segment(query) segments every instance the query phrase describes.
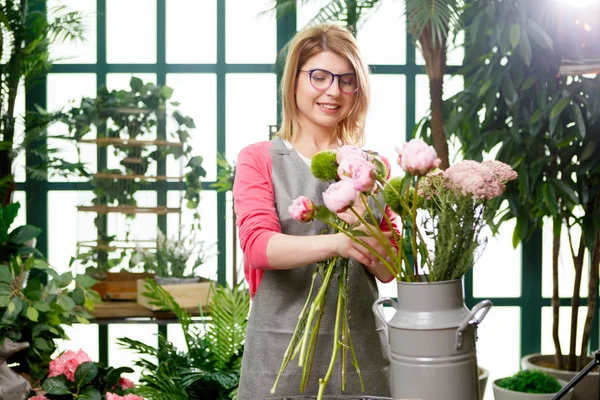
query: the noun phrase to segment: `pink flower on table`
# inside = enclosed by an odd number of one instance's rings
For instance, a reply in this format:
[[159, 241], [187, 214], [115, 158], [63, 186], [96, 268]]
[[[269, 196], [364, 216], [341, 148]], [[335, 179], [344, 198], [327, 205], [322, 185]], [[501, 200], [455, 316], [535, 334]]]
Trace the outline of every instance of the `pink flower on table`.
[[124, 377], [121, 377], [119, 380], [119, 386], [124, 390], [129, 389], [134, 387], [134, 383], [130, 380]]
[[339, 165], [343, 159], [350, 155], [355, 155], [365, 159], [367, 159], [367, 154], [359, 148], [354, 146], [349, 145], [345, 145], [337, 149], [336, 154], [336, 160]]
[[353, 180], [348, 179], [344, 179], [330, 185], [328, 189], [323, 194], [323, 200], [326, 207], [331, 211], [335, 213], [343, 212], [353, 205], [358, 196], [358, 192], [354, 188]]
[[43, 395], [37, 395], [39, 396], [34, 396], [29, 398], [28, 400], [49, 400]]
[[300, 196], [296, 198], [288, 208], [288, 210], [294, 219], [301, 222], [308, 222], [313, 219], [314, 213], [315, 208], [313, 202], [305, 196]]
[[403, 170], [414, 176], [423, 176], [440, 165], [441, 161], [438, 157], [433, 147], [427, 144], [421, 139], [417, 138], [403, 144], [403, 147], [397, 149], [398, 154], [398, 163]]
[[121, 396], [113, 393], [107, 392], [106, 395], [106, 400], [145, 400], [140, 396], [132, 394], [128, 394], [124, 396]]
[[75, 372], [78, 366], [84, 362], [90, 362], [92, 361], [88, 355], [81, 349], [76, 352], [68, 350], [64, 353], [50, 362], [49, 367], [49, 373], [48, 377], [55, 377], [64, 374], [69, 381], [74, 381]]

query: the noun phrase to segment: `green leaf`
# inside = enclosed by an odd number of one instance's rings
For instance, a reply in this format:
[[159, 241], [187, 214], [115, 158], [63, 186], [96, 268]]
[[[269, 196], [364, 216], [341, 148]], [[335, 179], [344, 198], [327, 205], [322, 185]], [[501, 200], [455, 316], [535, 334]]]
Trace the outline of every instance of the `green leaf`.
[[520, 54], [523, 60], [528, 67], [530, 66], [532, 55], [532, 51], [528, 36], [526, 32], [522, 32], [520, 36], [519, 48]]
[[0, 265], [0, 282], [3, 283], [9, 284], [11, 283], [13, 278], [10, 270], [8, 266], [6, 265]]
[[79, 315], [76, 315], [75, 317], [78, 322], [82, 324], [89, 324], [90, 321], [87, 319]]
[[163, 86], [161, 89], [161, 97], [164, 99], [170, 99], [173, 93], [173, 89], [167, 86]]
[[491, 86], [493, 82], [493, 80], [492, 79], [488, 79], [481, 87], [477, 95], [479, 97], [480, 97], [484, 96]]
[[64, 311], [71, 311], [76, 305], [72, 298], [68, 296], [64, 295], [58, 298], [56, 302]]
[[11, 232], [8, 236], [8, 242], [19, 244], [24, 244], [37, 237], [41, 233], [41, 229], [35, 226], [31, 225], [24, 225], [17, 228]]
[[76, 383], [78, 387], [82, 387], [93, 380], [98, 374], [98, 365], [94, 362], [82, 362], [77, 368], [75, 372], [74, 378]]
[[554, 188], [548, 181], [543, 184], [543, 192], [544, 200], [551, 214], [555, 216], [558, 215], [558, 205]]
[[57, 280], [56, 284], [59, 288], [63, 288], [67, 286], [72, 282], [73, 278], [73, 276], [71, 272], [65, 272], [60, 275], [58, 280]]
[[527, 90], [533, 86], [537, 81], [537, 77], [533, 75], [531, 76], [529, 76], [523, 83], [521, 87], [521, 88], [523, 91]]
[[84, 400], [100, 400], [103, 398], [102, 397], [100, 393], [97, 389], [93, 388], [87, 388], [80, 394], [78, 398]]
[[506, 104], [510, 107], [515, 104], [518, 100], [519, 96], [515, 89], [514, 85], [511, 79], [507, 76], [502, 82], [502, 92], [503, 92]]
[[510, 37], [511, 45], [513, 49], [519, 44], [520, 38], [520, 25], [518, 24], [513, 24], [510, 30]]
[[76, 287], [70, 295], [76, 305], [83, 305], [85, 300], [85, 295], [82, 288], [80, 287]]
[[578, 205], [579, 201], [575, 192], [571, 186], [565, 182], [561, 180], [555, 178], [551, 178], [551, 181], [561, 194], [564, 199], [570, 201], [572, 205]]
[[0, 207], [0, 243], [7, 242], [8, 234], [8, 230], [15, 219], [18, 213], [20, 207], [20, 203], [16, 202], [8, 205], [4, 207]]
[[94, 285], [97, 281], [91, 277], [87, 275], [83, 274], [85, 275], [77, 275], [75, 278], [76, 284], [85, 288], [88, 288]]
[[527, 28], [528, 32], [533, 39], [542, 47], [552, 50], [553, 48], [553, 41], [549, 34], [538, 24], [532, 19], [529, 19]]
[[138, 91], [143, 87], [143, 81], [139, 78], [132, 76], [130, 80], [130, 88], [137, 92]]
[[39, 313], [38, 312], [34, 307], [28, 307], [26, 313], [28, 319], [34, 322], [38, 322]]
[[562, 98], [555, 104], [551, 111], [550, 115], [550, 119], [557, 119], [565, 108], [569, 103], [572, 100], [569, 98]]
[[67, 395], [71, 393], [69, 387], [69, 383], [64, 375], [59, 375], [59, 376], [48, 378], [43, 382], [42, 387], [45, 391], [51, 394], [58, 395]]
[[41, 337], [35, 337], [33, 343], [34, 347], [42, 352], [46, 353], [50, 353], [54, 351], [54, 347], [51, 342], [51, 341], [45, 339]]
[[33, 307], [37, 310], [41, 312], [50, 312], [51, 310], [50, 306], [45, 302], [41, 301], [37, 301], [33, 302]]
[[8, 316], [18, 315], [21, 312], [22, 308], [22, 303], [20, 298], [16, 297], [14, 297], [11, 301], [8, 306], [7, 311]]
[[573, 108], [575, 116], [576, 123], [580, 134], [581, 139], [585, 138], [586, 134], [586, 127], [581, 110], [580, 106], [576, 104], [573, 104]]

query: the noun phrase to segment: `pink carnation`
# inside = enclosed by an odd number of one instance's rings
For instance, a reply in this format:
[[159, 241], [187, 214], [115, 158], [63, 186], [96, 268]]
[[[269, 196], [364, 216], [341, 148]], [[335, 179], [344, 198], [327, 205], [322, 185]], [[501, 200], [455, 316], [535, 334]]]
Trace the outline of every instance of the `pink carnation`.
[[134, 383], [130, 380], [124, 377], [120, 377], [119, 382], [119, 386], [124, 390], [130, 389], [134, 387]]
[[288, 210], [294, 219], [301, 222], [308, 222], [312, 220], [314, 215], [315, 208], [313, 202], [309, 199], [304, 196], [298, 196], [288, 208]]
[[121, 396], [113, 393], [107, 392], [106, 395], [106, 400], [142, 400], [144, 399], [140, 396], [132, 394], [128, 394], [124, 396]]
[[55, 377], [64, 374], [69, 381], [74, 381], [75, 372], [78, 366], [84, 362], [90, 362], [92, 361], [88, 355], [81, 349], [77, 352], [75, 352], [68, 350], [64, 353], [50, 362], [49, 367], [49, 373], [48, 377]]
[[367, 154], [359, 148], [354, 146], [349, 145], [345, 145], [337, 149], [336, 154], [336, 160], [339, 165], [343, 159], [350, 155], [354, 155], [367, 159]]
[[398, 163], [403, 170], [414, 176], [423, 176], [440, 165], [441, 161], [438, 157], [433, 147], [428, 145], [421, 139], [413, 139], [408, 142], [404, 143], [403, 147], [397, 149], [398, 154]]
[[44, 395], [40, 395], [38, 396], [34, 396], [29, 398], [28, 400], [49, 400]]
[[358, 196], [358, 192], [354, 189], [353, 180], [345, 179], [330, 185], [328, 189], [323, 194], [323, 200], [326, 207], [331, 211], [335, 213], [343, 212], [353, 205]]

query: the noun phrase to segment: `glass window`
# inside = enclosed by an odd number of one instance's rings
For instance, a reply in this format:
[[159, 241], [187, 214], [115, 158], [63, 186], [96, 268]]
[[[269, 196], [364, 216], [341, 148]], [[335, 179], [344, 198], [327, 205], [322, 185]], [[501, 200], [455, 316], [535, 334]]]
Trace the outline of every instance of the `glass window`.
[[9, 230], [15, 229], [16, 227], [21, 226], [26, 224], [26, 218], [27, 214], [26, 205], [26, 199], [27, 197], [25, 191], [14, 191], [12, 196], [12, 201], [16, 203], [20, 203], [20, 207], [17, 215], [15, 219], [9, 228]]
[[[541, 353], [546, 354], [553, 354], [555, 353], [552, 335], [552, 307], [542, 307]], [[559, 338], [563, 354], [568, 354], [569, 350], [571, 319], [571, 307], [559, 307]], [[587, 312], [587, 307], [579, 307], [577, 319], [577, 339], [576, 348], [578, 354], [581, 347], [581, 340], [583, 332], [584, 323]]]
[[[48, 237], [48, 261], [55, 269], [61, 273], [68, 271], [69, 267], [70, 258], [77, 255], [77, 242], [81, 240], [95, 240], [95, 227], [93, 223], [95, 213], [85, 213], [77, 211], [77, 205], [91, 204], [91, 200], [93, 196], [92, 192], [80, 191], [50, 191], [48, 194], [48, 210], [52, 210], [48, 214], [47, 239]], [[83, 273], [83, 270], [78, 270], [79, 273]]]
[[[481, 298], [488, 297], [521, 297], [521, 245], [513, 250], [512, 241], [512, 233], [516, 222], [512, 220], [504, 223], [501, 227], [498, 235], [493, 236], [489, 228], [484, 228], [482, 232], [482, 236], [487, 238], [487, 244], [481, 248], [481, 256], [476, 261], [473, 271], [473, 296]], [[502, 274], [497, 272], [502, 270]]]
[[97, 324], [75, 324], [71, 326], [63, 325], [62, 326], [70, 340], [56, 340], [57, 348], [52, 358], [56, 357], [61, 353], [68, 350], [74, 351], [76, 352], [81, 349], [95, 362], [99, 361], [99, 351], [98, 340], [99, 336]]
[[277, 51], [276, 42], [276, 24], [274, 12], [264, 12], [270, 9], [269, 3], [262, 0], [226, 0], [226, 63], [274, 63]]
[[[197, 268], [196, 274], [200, 276], [213, 279], [217, 278], [218, 261], [217, 254], [217, 241], [218, 235], [217, 226], [218, 222], [217, 209], [217, 193], [214, 191], [202, 191], [201, 198], [198, 211], [201, 219], [201, 230], [197, 236], [197, 241], [203, 242], [206, 255], [210, 256], [203, 265]], [[168, 237], [176, 237], [179, 228], [182, 227], [182, 233], [185, 234], [189, 233], [190, 224], [193, 224], [193, 213], [197, 210], [192, 210], [186, 207], [185, 203], [180, 203], [183, 193], [178, 191], [169, 191], [167, 198], [169, 207], [181, 207], [182, 211], [181, 215], [177, 214], [169, 214], [167, 217], [167, 225]]]
[[[174, 89], [172, 101], [181, 103], [178, 107], [179, 111], [193, 118], [197, 128], [190, 130], [193, 155], [199, 155], [203, 157], [203, 166], [207, 172], [206, 181], [214, 181], [216, 177], [216, 117], [217, 113], [216, 106], [216, 74], [168, 74], [166, 82], [168, 86]], [[179, 174], [179, 163], [170, 158], [167, 167], [168, 174]], [[166, 126], [169, 131], [174, 131], [176, 125], [171, 119]]]
[[182, 63], [216, 63], [216, 29], [216, 0], [199, 1], [195, 0], [168, 0], [166, 4], [166, 62], [171, 64]]
[[[138, 382], [141, 377], [142, 368], [135, 366], [134, 361], [142, 358], [136, 351], [125, 348], [117, 342], [117, 339], [125, 337], [130, 339], [139, 341], [154, 348], [158, 348], [158, 325], [154, 323], [145, 324], [137, 323], [135, 324], [110, 324], [108, 327], [109, 358], [108, 363], [110, 366], [117, 367], [127, 366], [133, 368], [135, 372], [127, 375], [126, 377], [134, 382]], [[156, 358], [145, 355], [143, 357], [153, 363], [157, 362]]]
[[269, 125], [276, 125], [276, 74], [226, 74], [226, 138], [227, 142], [226, 153], [228, 159], [236, 160], [238, 152], [244, 147], [255, 142], [269, 140]]
[[477, 359], [478, 365], [488, 370], [490, 374], [484, 400], [491, 400], [494, 398], [491, 383], [496, 379], [512, 375], [519, 370], [520, 362], [520, 325], [521, 311], [520, 307], [498, 307], [494, 306], [490, 311], [482, 322], [478, 325], [477, 334]]
[[[428, 75], [420, 74], [416, 76], [416, 111], [415, 116], [417, 122], [429, 114], [430, 107], [429, 82]], [[464, 89], [464, 80], [462, 76], [456, 75], [444, 75], [443, 92], [443, 99], [446, 100]]]
[[[96, 95], [96, 75], [89, 73], [57, 73], [53, 74], [49, 74], [47, 80], [47, 109], [51, 111], [58, 111], [62, 109], [68, 109], [72, 107], [79, 107], [82, 97], [90, 97], [94, 98]], [[77, 145], [74, 143], [63, 140], [55, 139], [48, 139], [48, 146], [62, 149], [60, 157], [70, 162], [83, 162], [89, 172], [96, 172], [96, 150], [91, 146], [87, 145]], [[54, 123], [48, 128], [48, 132], [52, 135], [69, 135], [69, 130], [68, 126], [62, 123]], [[66, 178], [58, 176], [50, 176], [49, 181], [61, 182], [62, 181], [84, 181], [88, 179], [81, 177], [72, 177]], [[78, 157], [76, 146], [80, 146], [79, 147], [81, 153]]]
[[[568, 236], [566, 227], [564, 225], [561, 232], [561, 237], [558, 272], [559, 276], [559, 293], [560, 297], [570, 298], [573, 296], [574, 280], [575, 277], [573, 260], [571, 254]], [[552, 297], [552, 254], [553, 230], [551, 217], [544, 220], [543, 232], [542, 269], [542, 296], [547, 297]], [[583, 261], [584, 265], [580, 291], [581, 296], [587, 296], [588, 292], [589, 270], [590, 261], [588, 251], [586, 251]], [[581, 230], [578, 226], [570, 228], [575, 252], [578, 249]]]
[[151, 64], [157, 62], [157, 28], [156, 24], [157, 18], [157, 11], [156, 0], [130, 0], [126, 1], [116, 0], [106, 0], [106, 35], [107, 63], [114, 64]]
[[368, 64], [406, 64], [406, 29], [405, 18], [403, 15], [404, 2], [386, 2], [384, 1], [370, 11], [364, 11], [365, 15], [365, 19], [363, 24], [358, 26], [357, 38], [361, 52]]
[[97, 43], [97, 31], [96, 0], [47, 0], [47, 7], [50, 12], [57, 7], [64, 6], [64, 10], [60, 11], [60, 15], [69, 12], [78, 11], [81, 15], [82, 24], [83, 30], [83, 40], [71, 41], [60, 43], [52, 43], [49, 47], [52, 62], [55, 64], [91, 64], [96, 63]]
[[397, 157], [395, 147], [405, 142], [406, 122], [406, 106], [402, 100], [406, 89], [406, 79], [404, 75], [371, 75], [371, 96], [365, 131], [365, 148], [377, 151], [389, 159], [392, 165], [392, 175], [399, 175], [403, 173], [395, 161]]
[[[24, 131], [25, 100], [23, 79], [20, 80], [15, 101], [15, 114], [16, 119], [15, 126], [15, 141], [20, 145], [22, 142]], [[26, 163], [25, 156], [25, 152], [21, 151], [13, 161], [13, 171], [15, 182], [24, 182], [26, 178], [25, 163]]]

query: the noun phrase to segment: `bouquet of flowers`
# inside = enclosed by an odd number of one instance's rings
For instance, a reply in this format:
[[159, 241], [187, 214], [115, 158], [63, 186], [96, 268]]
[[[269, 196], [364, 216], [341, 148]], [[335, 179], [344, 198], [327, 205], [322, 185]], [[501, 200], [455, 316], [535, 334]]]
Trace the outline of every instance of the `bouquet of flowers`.
[[121, 376], [122, 373], [132, 373], [132, 369], [128, 367], [115, 368], [102, 366], [92, 361], [88, 355], [82, 350], [76, 352], [68, 350], [50, 362], [48, 378], [42, 384], [43, 393], [30, 398], [27, 400], [68, 400], [72, 399], [103, 400], [144, 400], [140, 396], [130, 393], [134, 386], [132, 381]]
[[[370, 250], [398, 281], [413, 282], [425, 280], [436, 281], [459, 279], [473, 266], [478, 251], [485, 242], [481, 237], [481, 230], [493, 215], [486, 211], [486, 204], [503, 193], [507, 182], [516, 179], [517, 174], [510, 166], [498, 161], [462, 161], [443, 171], [437, 169], [440, 163], [435, 150], [420, 139], [413, 139], [398, 149], [398, 164], [406, 172], [404, 176], [388, 178], [390, 167], [386, 160], [375, 153], [346, 145], [335, 151], [323, 151], [313, 157], [311, 169], [315, 177], [332, 183], [323, 195], [323, 206], [316, 206], [313, 201], [302, 196], [294, 200], [289, 210], [295, 220], [307, 223], [316, 218]], [[324, 378], [320, 378], [318, 399], [321, 399], [339, 352], [342, 348], [342, 386], [345, 381], [347, 350], [353, 355], [352, 362], [362, 382], [358, 361], [354, 355], [345, 306], [347, 295], [345, 288], [348, 261], [337, 257], [322, 263], [318, 270], [323, 276], [323, 284], [312, 299], [312, 287], [280, 369], [279, 377], [292, 359], [299, 355], [299, 364], [303, 369], [301, 392], [306, 384], [317, 338], [321, 312], [333, 275], [339, 275], [338, 297], [333, 349], [330, 366]], [[392, 230], [392, 241], [381, 229], [377, 215], [383, 215], [389, 228], [399, 221], [399, 231]], [[375, 237], [385, 250], [385, 255], [379, 255], [363, 238], [367, 235]], [[340, 219], [338, 214], [345, 211], [354, 214], [357, 222], [351, 225]], [[392, 218], [385, 211], [388, 206], [399, 218]], [[271, 392], [276, 389], [278, 377]]]

